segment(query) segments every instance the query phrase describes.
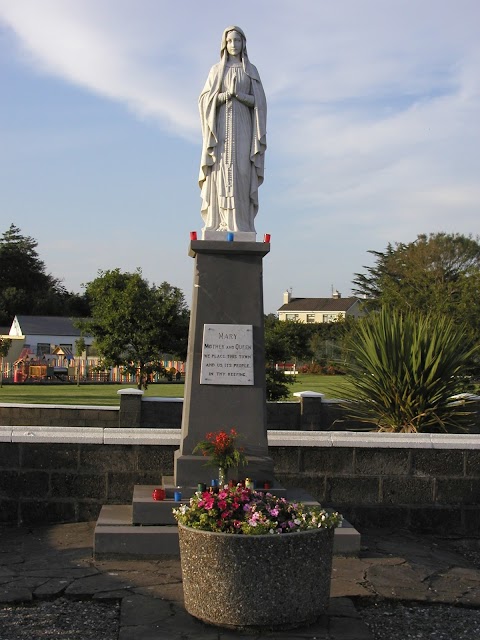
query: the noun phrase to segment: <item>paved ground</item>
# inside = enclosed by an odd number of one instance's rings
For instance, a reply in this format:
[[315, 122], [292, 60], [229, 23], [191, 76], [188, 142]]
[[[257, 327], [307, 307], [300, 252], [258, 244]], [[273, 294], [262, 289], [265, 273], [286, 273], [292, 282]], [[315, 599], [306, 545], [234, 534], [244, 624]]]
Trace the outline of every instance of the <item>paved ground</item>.
[[[226, 640], [232, 638], [252, 637], [207, 626], [192, 618], [184, 609], [179, 559], [172, 558], [156, 561], [121, 560], [97, 561], [92, 559], [93, 522], [32, 529], [4, 528], [0, 532], [0, 640], [42, 639], [109, 640]], [[330, 613], [313, 626], [292, 631], [267, 633], [260, 637], [296, 640], [373, 640], [372, 626], [367, 627], [358, 611], [364, 604], [401, 602], [456, 605], [460, 607], [480, 608], [480, 572], [478, 563], [455, 550], [461, 543], [403, 533], [370, 530], [362, 535], [361, 558], [334, 558]]]

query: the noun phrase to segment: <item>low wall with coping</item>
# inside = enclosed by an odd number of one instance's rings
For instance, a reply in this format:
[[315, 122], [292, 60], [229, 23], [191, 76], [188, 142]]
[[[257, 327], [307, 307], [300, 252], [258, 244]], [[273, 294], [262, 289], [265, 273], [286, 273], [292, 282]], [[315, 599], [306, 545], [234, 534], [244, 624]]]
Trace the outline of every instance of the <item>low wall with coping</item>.
[[[471, 536], [478, 536], [480, 529], [480, 435], [354, 433], [271, 430], [268, 434], [270, 452], [274, 460], [277, 480], [288, 487], [302, 486], [323, 504], [338, 509], [360, 530], [366, 526], [384, 526]], [[102, 505], [108, 503], [126, 504], [131, 502], [134, 484], [160, 484], [162, 476], [173, 474], [173, 455], [180, 442], [180, 429], [67, 428], [22, 426], [1, 426], [0, 431], [0, 523], [31, 524], [92, 520], [96, 518]]]
[[[120, 406], [98, 406], [0, 403], [0, 425], [9, 426], [61, 426], [65, 427], [128, 428], [145, 428], [168, 429], [181, 427], [183, 398], [143, 398], [143, 392], [135, 389], [125, 389], [118, 392], [120, 399]], [[344, 400], [327, 400], [319, 393], [306, 391], [293, 394], [298, 397], [298, 401], [288, 402], [267, 402], [267, 428], [271, 430], [293, 430], [332, 431], [355, 430], [364, 425], [349, 418]], [[470, 430], [471, 433], [480, 433], [480, 397], [470, 405], [470, 410], [476, 414], [477, 426]]]

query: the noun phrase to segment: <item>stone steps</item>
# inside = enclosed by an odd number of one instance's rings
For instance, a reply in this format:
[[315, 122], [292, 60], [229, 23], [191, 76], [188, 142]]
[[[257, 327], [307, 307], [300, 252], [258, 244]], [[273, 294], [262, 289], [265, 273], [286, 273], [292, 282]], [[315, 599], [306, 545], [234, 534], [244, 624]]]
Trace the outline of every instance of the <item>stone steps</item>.
[[[94, 558], [119, 557], [153, 558], [179, 554], [178, 531], [171, 509], [180, 503], [173, 501], [173, 487], [164, 481], [167, 493], [167, 499], [163, 501], [153, 501], [152, 497], [153, 485], [135, 485], [132, 505], [104, 505], [97, 520], [94, 536]], [[335, 530], [334, 555], [358, 555], [360, 550], [360, 533], [349, 523], [344, 521], [343, 526]], [[318, 505], [317, 501], [301, 489], [278, 489], [283, 491], [288, 500], [300, 501], [305, 504]], [[194, 489], [190, 488], [182, 488], [182, 502], [187, 504]]]

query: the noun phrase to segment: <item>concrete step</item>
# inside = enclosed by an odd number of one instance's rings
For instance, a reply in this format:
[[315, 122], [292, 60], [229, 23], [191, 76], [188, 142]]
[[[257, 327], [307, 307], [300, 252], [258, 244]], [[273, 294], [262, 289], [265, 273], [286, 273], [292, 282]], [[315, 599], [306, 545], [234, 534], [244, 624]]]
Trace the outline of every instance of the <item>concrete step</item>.
[[136, 526], [132, 524], [132, 505], [103, 505], [94, 532], [94, 558], [120, 557], [127, 558], [161, 557], [168, 555], [179, 556], [178, 527], [170, 525], [153, 526]]
[[[94, 554], [95, 558], [118, 557], [152, 558], [179, 554], [178, 531], [176, 526], [170, 525], [160, 525], [140, 526], [132, 524], [133, 509], [131, 505], [104, 505], [101, 510], [94, 533]], [[355, 556], [359, 554], [360, 548], [360, 533], [349, 523], [344, 520], [343, 527], [335, 529], [334, 544], [334, 555]]]

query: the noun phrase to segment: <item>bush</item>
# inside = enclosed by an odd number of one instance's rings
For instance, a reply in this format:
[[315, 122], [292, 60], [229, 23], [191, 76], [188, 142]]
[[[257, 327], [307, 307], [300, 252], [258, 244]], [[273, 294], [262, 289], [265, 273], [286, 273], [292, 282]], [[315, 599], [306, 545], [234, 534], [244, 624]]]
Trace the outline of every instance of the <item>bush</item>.
[[470, 425], [472, 413], [466, 410], [464, 399], [455, 401], [451, 397], [463, 391], [462, 382], [469, 360], [477, 349], [468, 343], [465, 332], [448, 318], [421, 315], [411, 312], [403, 313], [383, 307], [378, 313], [374, 313], [358, 322], [357, 327], [349, 341], [351, 360], [347, 366], [352, 376], [353, 391], [348, 394], [353, 418], [376, 425], [378, 431], [405, 432], [423, 432], [458, 431]]
[[300, 367], [300, 373], [305, 374], [311, 374], [320, 375], [324, 373], [325, 373], [324, 368], [317, 362], [313, 362], [311, 363], [305, 364]]
[[287, 376], [283, 371], [274, 369], [275, 367], [270, 366], [266, 368], [266, 397], [268, 401], [276, 401], [288, 398], [290, 393], [289, 386], [294, 383], [294, 376]]

